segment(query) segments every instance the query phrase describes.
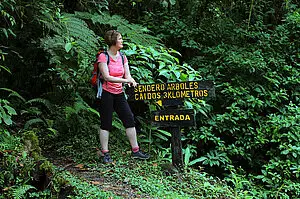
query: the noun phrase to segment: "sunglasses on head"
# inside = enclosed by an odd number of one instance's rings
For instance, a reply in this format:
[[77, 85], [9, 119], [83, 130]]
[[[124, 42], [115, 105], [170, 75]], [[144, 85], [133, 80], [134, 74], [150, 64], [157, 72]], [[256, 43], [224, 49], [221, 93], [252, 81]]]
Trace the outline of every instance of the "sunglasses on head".
[[113, 30], [111, 35], [111, 39], [113, 35], [119, 31]]

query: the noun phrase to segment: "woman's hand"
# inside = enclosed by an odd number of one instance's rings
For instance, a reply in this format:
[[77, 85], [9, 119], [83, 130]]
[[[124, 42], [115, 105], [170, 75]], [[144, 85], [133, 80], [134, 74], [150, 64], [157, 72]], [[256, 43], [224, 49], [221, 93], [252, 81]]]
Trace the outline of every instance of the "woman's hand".
[[137, 86], [137, 82], [131, 77], [126, 80], [128, 80], [129, 88], [131, 86], [136, 87]]

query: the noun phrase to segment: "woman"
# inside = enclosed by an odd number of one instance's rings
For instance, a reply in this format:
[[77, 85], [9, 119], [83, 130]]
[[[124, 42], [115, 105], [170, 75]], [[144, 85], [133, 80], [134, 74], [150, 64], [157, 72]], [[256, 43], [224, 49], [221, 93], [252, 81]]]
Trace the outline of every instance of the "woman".
[[[107, 56], [102, 52], [97, 59], [99, 70], [104, 80], [102, 87], [103, 87], [103, 91], [102, 96], [100, 102], [100, 114], [101, 118], [100, 135], [100, 141], [102, 149], [104, 163], [111, 163], [112, 160], [109, 154], [108, 143], [109, 137], [109, 133], [112, 128], [112, 121], [113, 111], [116, 111], [123, 124], [126, 129], [126, 134], [129, 140], [130, 144], [132, 148], [132, 157], [140, 159], [148, 159], [150, 156], [140, 150], [137, 141], [136, 131], [133, 114], [129, 106], [124, 94], [122, 84], [125, 83], [135, 87], [137, 84], [135, 80], [131, 77], [129, 69], [128, 61], [125, 55], [121, 55], [119, 51], [123, 46], [123, 42], [121, 34], [117, 31], [113, 30], [107, 31], [104, 38], [106, 43], [109, 47], [108, 52], [109, 63], [107, 66]], [[122, 56], [124, 56], [122, 61]]]

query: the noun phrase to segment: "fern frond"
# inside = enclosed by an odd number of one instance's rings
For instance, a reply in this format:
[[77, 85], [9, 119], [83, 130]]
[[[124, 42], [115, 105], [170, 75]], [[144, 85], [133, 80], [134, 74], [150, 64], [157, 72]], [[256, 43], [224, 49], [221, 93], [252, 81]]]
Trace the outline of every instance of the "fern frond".
[[15, 137], [11, 135], [10, 134], [8, 131], [4, 130], [2, 131], [0, 131], [0, 151], [7, 150], [15, 149], [18, 144], [18, 143], [20, 139], [19, 137]]
[[52, 105], [50, 101], [42, 98], [36, 98], [32, 99], [26, 102], [26, 104], [31, 104], [31, 105], [35, 103], [41, 104], [44, 105], [50, 112], [52, 109]]
[[118, 15], [114, 15], [112, 16], [108, 13], [97, 14], [97, 13], [93, 14], [82, 12], [76, 12], [75, 15], [76, 16], [83, 19], [87, 19], [91, 20], [95, 24], [100, 23], [98, 24], [109, 25], [116, 28], [123, 34], [121, 35], [126, 35], [126, 38], [133, 43], [138, 44], [145, 46], [160, 46], [162, 45], [159, 40], [160, 39], [149, 34], [150, 32], [148, 29], [140, 25], [135, 24], [131, 24], [125, 19]]
[[8, 73], [12, 74], [9, 68], [6, 67], [2, 65], [0, 65], [0, 70], [1, 72], [1, 68], [8, 72]]
[[37, 116], [42, 114], [42, 111], [37, 107], [30, 107], [25, 110], [22, 110], [20, 111], [21, 115], [27, 114], [30, 115], [36, 115]]
[[56, 129], [50, 128], [46, 128], [53, 134], [48, 136], [53, 136], [57, 135], [58, 131]]
[[69, 106], [67, 106], [64, 108], [66, 119], [68, 119], [72, 116], [71, 115], [76, 113], [75, 109]]
[[[88, 26], [85, 21], [79, 18], [72, 14], [63, 14], [61, 21], [57, 22], [53, 25], [52, 21], [44, 21], [42, 22], [56, 34], [52, 37], [46, 37], [41, 40], [41, 45], [50, 55], [50, 62], [51, 64], [55, 63], [60, 66], [65, 65], [70, 67], [70, 64], [63, 62], [68, 62], [65, 56], [67, 53], [65, 50], [66, 43], [72, 43], [72, 46], [78, 55], [80, 59], [88, 58], [90, 60], [94, 59], [94, 55], [97, 50], [99, 45], [98, 40], [96, 35]], [[81, 66], [81, 62], [79, 62], [79, 65], [84, 68], [87, 66]]]
[[24, 126], [24, 129], [27, 129], [31, 126], [38, 123], [42, 123], [45, 127], [46, 125], [45, 121], [40, 118], [33, 118], [35, 119], [31, 119], [26, 122]]
[[15, 199], [20, 199], [25, 198], [25, 195], [28, 190], [32, 189], [36, 189], [36, 188], [30, 185], [23, 185], [19, 186], [13, 189], [12, 192], [13, 192], [12, 194], [14, 198]]
[[77, 113], [78, 113], [82, 110], [87, 110], [88, 108], [85, 103], [81, 102], [83, 101], [78, 101], [74, 104], [74, 108], [76, 112]]
[[0, 88], [0, 90], [4, 90], [10, 92], [9, 97], [14, 96], [21, 100], [22, 102], [26, 102], [26, 100], [19, 94], [15, 91], [7, 88]]
[[69, 119], [72, 114], [77, 114], [81, 111], [85, 111], [96, 114], [99, 118], [100, 116], [100, 115], [98, 111], [92, 108], [80, 97], [78, 97], [76, 101], [73, 106], [74, 107], [66, 106], [64, 110], [65, 110], [65, 114], [67, 119]]
[[46, 29], [50, 30], [58, 34], [59, 35], [63, 34], [64, 30], [63, 24], [62, 24], [58, 21], [51, 20], [44, 18], [46, 19], [40, 19], [39, 21], [43, 23]]
[[117, 114], [114, 114], [112, 124], [113, 128], [114, 126], [115, 128], [120, 130], [121, 131], [125, 131], [125, 127], [123, 125], [121, 121], [116, 115]]
[[86, 110], [91, 111], [89, 112], [96, 114], [100, 119], [100, 115], [98, 111], [92, 108], [89, 108]]
[[[69, 35], [75, 38], [78, 38], [79, 41], [85, 42], [85, 44], [89, 44], [84, 46], [85, 48], [88, 47], [88, 49], [97, 49], [98, 47], [97, 37], [95, 33], [87, 26], [86, 22], [81, 19], [80, 19], [75, 16], [70, 14], [67, 14], [63, 16], [65, 16], [65, 20], [66, 30], [67, 30]], [[86, 49], [81, 49], [84, 50], [88, 50]]]
[[68, 37], [75, 38], [75, 45], [81, 53], [94, 56], [94, 52], [98, 49], [98, 42], [96, 34], [90, 29], [89, 28], [85, 21], [82, 21], [84, 20], [78, 18], [72, 14], [65, 14], [64, 17], [65, 17], [64, 22]]

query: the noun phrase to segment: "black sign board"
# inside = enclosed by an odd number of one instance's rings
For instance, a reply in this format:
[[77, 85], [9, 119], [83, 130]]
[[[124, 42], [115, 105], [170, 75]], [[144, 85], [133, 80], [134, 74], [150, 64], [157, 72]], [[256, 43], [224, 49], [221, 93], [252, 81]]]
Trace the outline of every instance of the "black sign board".
[[179, 106], [183, 106], [184, 104], [184, 103], [183, 99], [169, 99], [167, 100], [162, 100], [162, 106], [167, 107], [174, 106], [172, 107]]
[[166, 107], [166, 109], [158, 111], [153, 112], [153, 120], [152, 121], [153, 125], [163, 127], [168, 127], [170, 132], [172, 133], [171, 141], [172, 161], [173, 165], [181, 170], [182, 170], [183, 166], [183, 161], [182, 148], [180, 127], [186, 127], [195, 126], [195, 117], [193, 109], [187, 109], [185, 110], [177, 109], [178, 107], [183, 105], [184, 98], [211, 98], [215, 97], [215, 92], [214, 83], [211, 81], [190, 81], [186, 82], [170, 82], [166, 83], [144, 84], [140, 84], [133, 88], [125, 89], [129, 100], [139, 101], [140, 100], [156, 100], [159, 105]]
[[163, 127], [186, 127], [195, 126], [195, 117], [193, 109], [187, 109], [183, 110], [177, 109], [165, 109], [167, 110], [162, 110], [153, 112], [152, 114], [153, 119], [152, 121], [153, 125]]

